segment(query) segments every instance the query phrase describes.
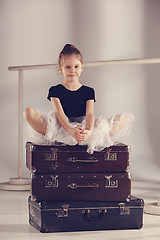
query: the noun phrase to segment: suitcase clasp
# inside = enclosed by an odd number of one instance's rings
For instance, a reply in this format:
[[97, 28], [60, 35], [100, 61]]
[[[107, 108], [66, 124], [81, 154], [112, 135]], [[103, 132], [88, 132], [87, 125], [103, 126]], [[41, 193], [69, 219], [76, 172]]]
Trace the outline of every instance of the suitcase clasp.
[[120, 203], [118, 204], [119, 206], [119, 211], [120, 215], [130, 215], [130, 208], [128, 207], [126, 207], [125, 203]]
[[62, 204], [62, 209], [58, 210], [55, 214], [56, 214], [56, 216], [60, 218], [61, 217], [68, 217], [68, 209], [69, 205], [68, 204], [64, 204], [63, 206]]
[[107, 161], [116, 161], [117, 159], [117, 153], [108, 151], [105, 153], [105, 157], [104, 160]]
[[111, 180], [112, 176], [113, 175], [108, 175], [110, 176], [105, 176], [105, 187], [108, 188], [117, 188], [118, 186], [118, 180]]
[[50, 148], [50, 152], [45, 152], [44, 155], [44, 159], [47, 161], [56, 161], [57, 159], [57, 153], [55, 153], [59, 150], [55, 148]]
[[57, 181], [58, 175], [55, 176], [51, 175], [51, 179], [49, 180], [45, 180], [45, 184], [46, 182], [45, 187], [58, 187], [58, 179]]

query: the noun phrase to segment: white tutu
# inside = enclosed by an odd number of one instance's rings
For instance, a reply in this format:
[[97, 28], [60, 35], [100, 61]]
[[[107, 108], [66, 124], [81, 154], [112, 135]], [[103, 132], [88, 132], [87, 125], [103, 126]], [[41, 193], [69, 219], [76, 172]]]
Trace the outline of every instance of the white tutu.
[[[95, 151], [100, 151], [105, 148], [115, 144], [115, 143], [120, 141], [122, 137], [129, 134], [131, 129], [134, 118], [133, 114], [125, 113], [118, 115], [113, 116], [109, 119], [105, 117], [101, 116], [95, 119], [94, 127], [92, 134], [86, 141], [82, 143], [78, 143], [73, 137], [66, 132], [59, 122], [53, 110], [48, 113], [48, 114], [38, 111], [41, 116], [43, 120], [43, 123], [47, 129], [45, 136], [37, 132], [30, 127], [30, 139], [34, 144], [43, 145], [52, 145], [56, 142], [63, 143], [69, 145], [77, 145], [75, 144], [84, 145], [88, 145], [87, 152], [91, 154]], [[70, 123], [72, 127], [79, 125], [81, 125], [77, 122], [72, 122], [74, 123]], [[85, 119], [81, 124], [85, 129]]]

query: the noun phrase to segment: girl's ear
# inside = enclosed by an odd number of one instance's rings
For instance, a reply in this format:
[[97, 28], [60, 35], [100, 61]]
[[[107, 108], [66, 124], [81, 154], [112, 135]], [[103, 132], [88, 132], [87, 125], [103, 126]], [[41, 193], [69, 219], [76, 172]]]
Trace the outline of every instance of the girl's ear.
[[59, 66], [59, 72], [62, 73], [62, 68], [63, 67]]
[[83, 64], [81, 67], [81, 71], [83, 71]]

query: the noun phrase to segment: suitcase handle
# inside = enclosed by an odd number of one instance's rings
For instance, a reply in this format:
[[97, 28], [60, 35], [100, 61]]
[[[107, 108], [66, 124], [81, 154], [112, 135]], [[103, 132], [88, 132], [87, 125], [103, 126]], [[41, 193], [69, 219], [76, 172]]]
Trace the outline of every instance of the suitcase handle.
[[90, 158], [92, 159], [78, 159], [74, 157], [71, 157], [66, 159], [68, 160], [66, 161], [76, 163], [76, 162], [89, 163], [94, 163], [98, 162], [98, 159], [94, 158], [95, 159]]
[[107, 209], [100, 209], [98, 210], [98, 214], [96, 215], [94, 215], [91, 213], [92, 211], [88, 209], [89, 210], [82, 210], [82, 212], [87, 219], [88, 220], [93, 221], [98, 220], [104, 216], [104, 215], [107, 211]]
[[92, 184], [88, 185], [90, 184], [86, 185], [79, 185], [75, 183], [72, 183], [68, 185], [68, 188], [74, 189], [81, 188], [98, 188], [99, 186], [99, 185], [95, 183], [93, 184]]

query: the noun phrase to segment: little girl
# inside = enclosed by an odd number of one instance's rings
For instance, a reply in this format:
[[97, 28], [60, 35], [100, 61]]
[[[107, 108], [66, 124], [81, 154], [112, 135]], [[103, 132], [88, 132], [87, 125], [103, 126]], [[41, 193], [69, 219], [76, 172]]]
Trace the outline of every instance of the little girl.
[[36, 144], [53, 144], [58, 142], [70, 145], [74, 145], [79, 144], [88, 146], [87, 151], [88, 153], [92, 153], [95, 151], [101, 151], [103, 148], [108, 147], [114, 144], [123, 136], [129, 133], [134, 117], [132, 114], [124, 113], [123, 114], [114, 116], [109, 119], [102, 117], [95, 119], [94, 114], [95, 93], [93, 88], [83, 85], [79, 82], [79, 78], [83, 69], [83, 61], [81, 53], [74, 45], [66, 44], [61, 52], [59, 56], [59, 69], [62, 74], [64, 79], [62, 83], [52, 87], [49, 89], [48, 98], [51, 102], [54, 109], [47, 114], [28, 108], [24, 111], [24, 117], [32, 128], [32, 141]]

